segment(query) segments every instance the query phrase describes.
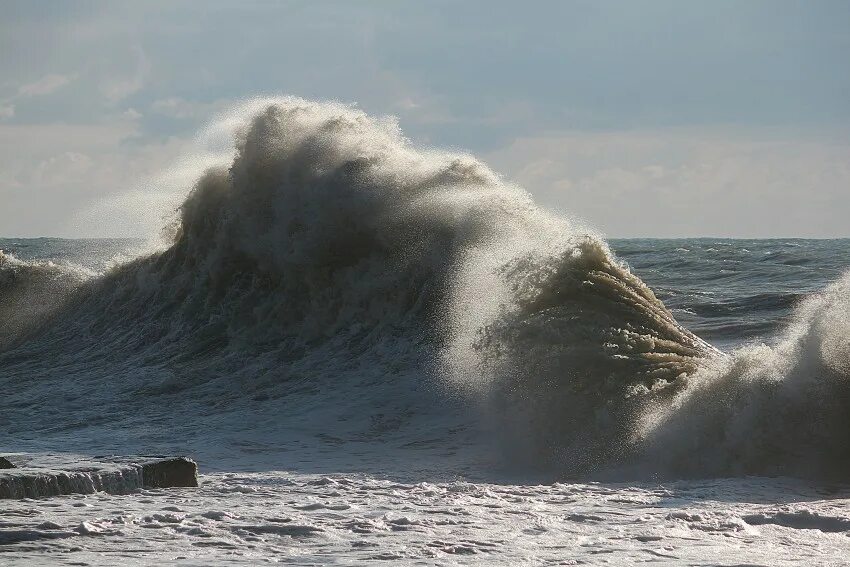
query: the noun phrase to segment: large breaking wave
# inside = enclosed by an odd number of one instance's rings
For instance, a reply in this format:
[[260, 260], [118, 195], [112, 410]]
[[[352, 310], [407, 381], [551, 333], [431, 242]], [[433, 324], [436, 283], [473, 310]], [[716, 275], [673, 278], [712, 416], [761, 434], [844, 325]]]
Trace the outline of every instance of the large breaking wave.
[[[135, 432], [145, 424], [178, 431], [174, 412], [188, 408], [210, 428], [309, 428], [338, 441], [383, 441], [402, 431], [411, 444], [452, 445], [451, 437], [473, 420], [487, 424], [514, 465], [568, 475], [601, 473], [683, 475], [766, 473], [830, 476], [847, 469], [848, 436], [848, 277], [801, 306], [785, 340], [777, 348], [753, 347], [725, 356], [677, 323], [662, 303], [591, 231], [537, 208], [527, 195], [471, 156], [413, 147], [391, 119], [374, 119], [348, 106], [286, 98], [254, 101], [228, 115], [215, 127], [231, 134], [236, 146], [200, 175], [180, 207], [165, 247], [92, 278], [47, 264], [29, 264], [0, 255], [0, 380], [19, 389], [7, 404], [7, 430], [21, 436], [86, 431], [101, 423]], [[16, 418], [35, 406], [51, 413], [50, 423]], [[248, 423], [220, 418], [224, 415], [251, 416]], [[158, 430], [150, 438], [169, 438]]]

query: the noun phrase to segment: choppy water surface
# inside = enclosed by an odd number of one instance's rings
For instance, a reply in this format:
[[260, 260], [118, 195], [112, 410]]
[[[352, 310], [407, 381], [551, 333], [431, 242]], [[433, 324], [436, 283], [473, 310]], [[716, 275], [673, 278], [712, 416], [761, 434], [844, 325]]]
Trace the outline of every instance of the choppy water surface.
[[610, 245], [656, 293], [684, 325], [715, 345], [730, 348], [753, 340], [774, 341], [779, 329], [788, 322], [794, 306], [807, 296], [822, 289], [829, 283], [839, 278], [850, 264], [850, 239], [828, 240], [778, 239], [767, 240], [702, 238], [698, 239], [647, 239], [613, 240]]

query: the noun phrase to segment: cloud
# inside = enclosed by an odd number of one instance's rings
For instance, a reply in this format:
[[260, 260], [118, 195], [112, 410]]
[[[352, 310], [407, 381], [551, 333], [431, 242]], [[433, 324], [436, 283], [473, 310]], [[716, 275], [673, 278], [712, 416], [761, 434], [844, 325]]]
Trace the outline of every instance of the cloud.
[[93, 162], [92, 158], [85, 154], [71, 151], [67, 151], [43, 160], [36, 165], [29, 179], [31, 185], [41, 187], [51, 187], [78, 181], [92, 170]]
[[4, 99], [0, 99], [0, 120], [5, 120], [15, 117], [16, 113], [16, 108], [15, 101], [28, 98], [42, 96], [50, 94], [60, 89], [68, 84], [76, 78], [73, 76], [54, 74], [49, 74], [34, 82], [25, 84], [18, 87], [16, 93], [10, 97]]
[[18, 90], [18, 95], [23, 97], [40, 96], [50, 94], [70, 83], [75, 78], [71, 76], [56, 74], [49, 74], [36, 81], [20, 86]]
[[157, 113], [176, 118], [192, 117], [195, 113], [195, 108], [192, 104], [185, 100], [177, 97], [158, 100], [152, 103], [151, 110]]
[[592, 133], [570, 132], [522, 138], [487, 156], [493, 166], [530, 191], [543, 205], [573, 215], [612, 236], [645, 237], [708, 236], [763, 237], [801, 236], [812, 237], [847, 237], [846, 222], [842, 217], [850, 208], [850, 143], [845, 140], [813, 139], [767, 134], [686, 129], [682, 130]]
[[128, 76], [113, 78], [107, 80], [101, 83], [100, 88], [101, 92], [110, 103], [114, 104], [141, 90], [151, 72], [152, 68], [150, 62], [145, 53], [140, 47], [136, 47], [135, 51], [136, 57], [136, 64], [134, 72]]
[[[589, 219], [612, 235], [717, 233], [728, 229], [730, 234], [846, 234], [846, 221], [835, 218], [849, 203], [839, 192], [850, 193], [841, 163], [848, 155], [828, 142], [806, 142], [778, 134], [771, 146], [767, 129], [848, 132], [847, 75], [833, 72], [847, 56], [846, 7], [830, 4], [813, 9], [771, 10], [766, 5], [742, 11], [733, 6], [629, 8], [552, 2], [544, 11], [505, 9], [481, 1], [451, 9], [310, 4], [296, 11], [273, 3], [230, 3], [199, 17], [196, 7], [179, 3], [87, 3], [57, 10], [19, 9], [0, 20], [3, 54], [0, 58], [0, 160], [0, 230], [54, 235], [62, 215], [159, 168], [163, 140], [192, 137], [194, 128], [218, 111], [217, 102], [284, 90], [304, 97], [355, 102], [372, 115], [396, 114], [405, 133], [416, 142], [469, 149], [532, 190], [542, 203]], [[715, 136], [703, 129], [709, 124], [734, 124], [741, 129], [765, 129], [764, 135], [746, 138], [729, 131]], [[67, 152], [91, 157], [90, 184], [78, 180]], [[50, 160], [53, 184], [48, 191], [29, 185], [39, 165]], [[11, 206], [30, 207], [36, 202], [39, 210], [14, 213]], [[302, 51], [309, 44], [309, 57], [281, 57]]]
[[93, 217], [91, 211], [99, 209], [97, 204], [123, 193], [139, 189], [141, 183], [163, 169], [179, 155], [185, 141], [177, 138], [162, 140], [138, 140], [140, 126], [137, 120], [120, 115], [99, 124], [0, 124], [0, 147], [14, 148], [15, 152], [0, 152], [0, 226], [4, 235], [25, 236], [63, 235], [77, 236], [141, 235], [155, 222], [145, 219], [136, 223], [137, 212], [110, 210], [108, 214]]
[[222, 100], [207, 102], [191, 101], [178, 97], [168, 97], [170, 98], [161, 99], [154, 101], [151, 105], [151, 111], [157, 114], [177, 119], [207, 119], [230, 104], [233, 101]]
[[131, 120], [137, 120], [142, 118], [144, 115], [133, 108], [129, 108], [123, 112], [122, 116], [123, 116]]

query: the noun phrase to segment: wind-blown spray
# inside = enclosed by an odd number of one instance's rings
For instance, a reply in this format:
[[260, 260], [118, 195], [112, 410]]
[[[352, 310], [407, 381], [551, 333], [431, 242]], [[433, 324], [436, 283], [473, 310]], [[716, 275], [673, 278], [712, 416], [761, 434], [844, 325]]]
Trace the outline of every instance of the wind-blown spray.
[[[582, 474], [629, 465], [635, 472], [677, 420], [685, 420], [701, 447], [716, 433], [716, 421], [694, 426], [691, 416], [707, 412], [730, 423], [744, 419], [724, 404], [700, 401], [701, 412], [679, 410], [730, 382], [732, 402], [753, 396], [753, 372], [790, 385], [809, 373], [829, 373], [827, 390], [846, 381], [847, 368], [833, 361], [846, 346], [830, 346], [815, 365], [795, 365], [813, 341], [797, 338], [794, 346], [773, 350], [765, 366], [743, 352], [728, 358], [680, 325], [653, 292], [613, 256], [604, 240], [585, 228], [536, 208], [526, 192], [507, 182], [470, 155], [416, 148], [402, 136], [394, 119], [375, 119], [345, 105], [282, 98], [251, 101], [207, 130], [233, 137], [235, 150], [204, 154], [203, 169], [178, 211], [166, 246], [95, 277], [74, 278], [54, 267], [26, 266], [0, 256], [1, 285], [45, 293], [39, 281], [64, 282], [59, 307], [26, 316], [40, 321], [0, 354], [3, 381], [27, 374], [30, 383], [18, 398], [76, 413], [58, 413], [50, 428], [74, 427], [92, 417], [128, 426], [141, 415], [169, 424], [159, 402], [164, 396], [208, 417], [246, 409], [252, 400], [284, 400], [287, 416], [265, 413], [262, 423], [308, 423], [317, 412], [335, 412], [350, 439], [378, 440], [428, 415], [455, 413], [446, 423], [479, 419], [458, 407], [476, 407], [496, 427], [514, 461], [529, 469], [548, 468], [562, 474]], [[651, 472], [722, 473], [739, 469], [720, 454], [707, 467], [680, 465], [689, 448], [676, 443]], [[798, 337], [810, 336], [834, 311], [810, 308]], [[56, 402], [48, 387], [71, 378], [81, 395]], [[756, 471], [760, 452], [737, 444], [735, 460]], [[771, 448], [772, 466], [778, 470], [798, 453]], [[232, 428], [237, 421], [210, 417], [209, 428]], [[451, 444], [454, 428], [446, 426], [443, 443]], [[10, 268], [20, 275], [8, 285]]]

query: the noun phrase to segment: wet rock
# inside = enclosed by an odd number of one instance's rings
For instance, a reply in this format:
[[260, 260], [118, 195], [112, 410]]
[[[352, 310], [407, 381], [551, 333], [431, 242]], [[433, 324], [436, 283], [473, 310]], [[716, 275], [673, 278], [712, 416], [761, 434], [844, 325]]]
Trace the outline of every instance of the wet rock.
[[142, 464], [142, 483], [145, 488], [198, 487], [197, 464], [192, 460], [185, 457], [179, 457], [148, 462]]
[[183, 457], [173, 458], [161, 456], [153, 457], [122, 457], [106, 456], [87, 459], [65, 459], [51, 455], [40, 455], [35, 458], [22, 461], [17, 457], [18, 462], [25, 462], [24, 468], [17, 468], [11, 463], [12, 468], [0, 471], [0, 499], [41, 498], [69, 494], [88, 494], [99, 492], [114, 494], [128, 494], [143, 488], [198, 487], [197, 465], [190, 459]]
[[113, 467], [95, 471], [75, 470], [61, 471], [46, 469], [42, 470], [32, 469], [14, 469], [0, 472], [0, 499], [41, 498], [69, 494], [90, 494], [101, 491], [113, 494], [125, 494], [137, 490], [141, 487], [139, 466]]
[[17, 467], [7, 459], [4, 457], [0, 456], [0, 469], [12, 469]]

